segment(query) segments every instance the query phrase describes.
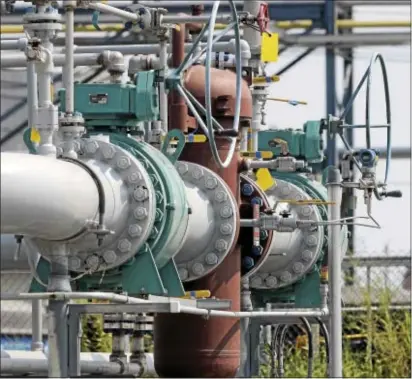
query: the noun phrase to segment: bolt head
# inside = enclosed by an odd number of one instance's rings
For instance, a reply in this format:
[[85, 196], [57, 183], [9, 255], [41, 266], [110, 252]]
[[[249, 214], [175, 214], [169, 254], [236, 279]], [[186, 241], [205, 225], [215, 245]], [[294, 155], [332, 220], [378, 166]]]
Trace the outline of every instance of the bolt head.
[[216, 192], [215, 196], [215, 200], [220, 203], [227, 201], [228, 197], [228, 195], [223, 191], [219, 191], [217, 192]]
[[208, 189], [212, 190], [216, 188], [218, 184], [218, 183], [217, 179], [213, 177], [210, 177], [205, 180], [205, 187]]
[[148, 197], [148, 190], [142, 187], [139, 187], [134, 190], [133, 196], [136, 201], [141, 202], [145, 201]]
[[134, 210], [134, 216], [136, 219], [141, 221], [147, 218], [148, 216], [148, 212], [145, 208], [141, 207], [139, 207]]
[[199, 168], [195, 168], [192, 173], [192, 177], [196, 180], [200, 180], [203, 176], [204, 174], [203, 169]]
[[202, 263], [198, 262], [192, 266], [191, 271], [192, 271], [194, 275], [199, 276], [203, 275], [205, 271], [204, 265]]
[[102, 153], [103, 157], [107, 160], [113, 159], [115, 157], [116, 153], [116, 151], [114, 147], [110, 145], [107, 145], [102, 148]]
[[302, 259], [306, 262], [310, 262], [312, 260], [313, 256], [313, 255], [312, 251], [308, 250], [306, 250], [302, 252]]
[[81, 260], [77, 257], [70, 257], [69, 260], [69, 267], [73, 270], [75, 270], [80, 269], [81, 265]]
[[250, 283], [252, 287], [261, 287], [263, 283], [263, 280], [260, 276], [256, 276], [251, 279]]
[[135, 184], [141, 181], [142, 179], [142, 175], [138, 172], [132, 172], [128, 177], [128, 182], [132, 184]]
[[177, 170], [180, 175], [183, 175], [187, 173], [189, 169], [188, 164], [180, 162], [178, 162], [177, 166]]
[[187, 279], [189, 274], [187, 269], [185, 268], [179, 268], [178, 271], [179, 276], [181, 280], [185, 280]]
[[229, 218], [233, 215], [233, 211], [231, 207], [227, 205], [223, 207], [222, 207], [220, 211], [220, 216], [223, 218]]
[[309, 206], [302, 206], [300, 209], [300, 214], [305, 217], [309, 217], [312, 213], [313, 212], [313, 208]]
[[210, 253], [206, 255], [205, 260], [206, 264], [211, 265], [216, 265], [218, 263], [219, 259], [217, 255], [213, 253]]
[[86, 265], [90, 268], [96, 268], [99, 264], [99, 257], [95, 255], [90, 255], [92, 256], [87, 257], [86, 261]]
[[99, 145], [97, 141], [90, 141], [86, 143], [85, 148], [86, 152], [90, 154], [95, 154], [99, 148]]
[[292, 278], [292, 276], [290, 272], [285, 271], [284, 274], [283, 272], [280, 278], [283, 282], [289, 282]]
[[225, 223], [220, 226], [220, 230], [221, 234], [225, 235], [229, 235], [233, 233], [233, 227], [232, 225], [228, 223]]
[[273, 288], [276, 287], [277, 283], [277, 281], [276, 277], [275, 277], [271, 275], [269, 276], [265, 279], [265, 283], [269, 288]]
[[103, 258], [107, 264], [112, 264], [116, 262], [117, 256], [116, 252], [112, 250], [108, 250], [110, 251], [105, 251], [103, 254]]
[[226, 251], [228, 248], [228, 243], [224, 240], [222, 239], [218, 239], [215, 244], [215, 248], [218, 252], [222, 253]]
[[136, 224], [133, 224], [129, 226], [128, 231], [129, 235], [133, 238], [136, 238], [142, 235], [143, 231], [141, 227], [140, 226]]
[[131, 163], [129, 157], [123, 156], [117, 160], [116, 164], [118, 168], [124, 170], [130, 167]]
[[163, 213], [160, 209], [156, 209], [155, 221], [158, 222], [162, 222], [163, 218], [164, 218], [164, 214]]
[[314, 235], [308, 235], [305, 239], [305, 241], [306, 245], [312, 247], [316, 246], [318, 242], [318, 238]]
[[156, 191], [155, 196], [156, 196], [156, 200], [157, 204], [159, 204], [164, 202], [164, 198], [163, 194], [159, 191]]
[[150, 179], [154, 187], [155, 186], [159, 184], [159, 180], [158, 180], [157, 176], [153, 175], [150, 175]]
[[148, 238], [153, 239], [157, 238], [159, 234], [159, 230], [155, 227], [153, 227], [151, 231], [150, 236], [150, 237]]
[[302, 264], [303, 263], [297, 262], [293, 264], [293, 271], [297, 274], [301, 274], [304, 270], [304, 265]]
[[291, 188], [290, 188], [289, 184], [285, 184], [287, 185], [282, 186], [280, 190], [280, 191], [282, 194], [282, 195], [286, 196], [291, 192]]
[[131, 242], [127, 239], [121, 239], [118, 244], [118, 248], [121, 253], [127, 253], [131, 251], [132, 246]]

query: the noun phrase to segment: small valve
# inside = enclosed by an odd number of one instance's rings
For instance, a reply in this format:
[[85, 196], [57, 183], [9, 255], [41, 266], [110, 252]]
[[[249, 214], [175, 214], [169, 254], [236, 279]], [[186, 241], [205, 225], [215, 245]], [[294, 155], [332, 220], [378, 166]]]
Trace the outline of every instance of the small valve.
[[402, 191], [398, 190], [395, 190], [391, 191], [382, 191], [380, 194], [380, 196], [386, 198], [390, 197], [395, 198], [402, 198], [402, 195], [403, 197]]

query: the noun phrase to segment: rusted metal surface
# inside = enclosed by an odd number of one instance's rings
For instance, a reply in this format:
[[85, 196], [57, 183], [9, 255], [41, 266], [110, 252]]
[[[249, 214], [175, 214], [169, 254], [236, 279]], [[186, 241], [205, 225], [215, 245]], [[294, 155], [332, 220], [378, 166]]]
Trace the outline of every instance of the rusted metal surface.
[[[197, 316], [176, 314], [178, 315], [158, 315], [155, 319], [154, 343], [155, 347], [155, 369], [160, 377], [235, 377], [240, 363], [240, 320], [227, 318], [215, 318], [207, 319]], [[213, 297], [232, 300], [232, 310], [239, 311], [240, 307], [241, 254], [240, 245], [236, 244], [232, 251], [215, 271], [206, 277], [194, 282], [185, 285], [186, 291], [209, 289]], [[227, 169], [219, 169], [216, 164], [211, 154], [210, 148], [207, 143], [199, 144], [187, 144], [180, 159], [200, 164], [218, 173], [229, 186], [240, 204], [240, 192], [239, 169], [242, 162], [239, 155], [239, 146], [231, 163]], [[228, 71], [213, 70], [212, 95], [215, 100], [225, 95], [225, 112], [219, 112], [219, 107], [214, 106], [213, 114], [224, 128], [231, 129], [233, 120], [233, 98], [235, 94], [235, 75]], [[204, 98], [205, 72], [204, 67], [198, 66], [191, 69], [185, 79], [185, 86], [204, 104]], [[250, 93], [246, 83], [243, 89], [244, 94], [242, 115], [247, 118], [251, 118], [252, 105]], [[230, 144], [227, 139], [220, 139], [216, 142], [220, 155], [224, 159], [228, 153]], [[237, 233], [241, 230], [238, 224]]]

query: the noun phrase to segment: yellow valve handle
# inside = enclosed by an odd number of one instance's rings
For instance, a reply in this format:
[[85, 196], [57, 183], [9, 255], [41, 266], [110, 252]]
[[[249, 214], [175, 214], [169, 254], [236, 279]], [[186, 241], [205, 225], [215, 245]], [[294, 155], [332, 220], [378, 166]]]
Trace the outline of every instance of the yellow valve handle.
[[[186, 143], [202, 143], [207, 142], [207, 137], [204, 135], [198, 135], [188, 134], [190, 135], [185, 135], [185, 139]], [[170, 144], [176, 144], [178, 140], [176, 138], [172, 138], [170, 141]], [[161, 139], [162, 143], [166, 138], [166, 136], [162, 136]]]
[[280, 77], [275, 75], [266, 77], [256, 77], [252, 79], [252, 84], [268, 84], [280, 81]]
[[195, 299], [202, 298], [210, 298], [211, 296], [211, 292], [208, 290], [200, 290], [196, 291], [191, 291], [185, 292], [185, 295], [181, 298], [186, 299], [190, 299], [197, 298]]
[[276, 180], [273, 178], [268, 169], [258, 169], [256, 173], [256, 184], [264, 191], [266, 191], [270, 188], [276, 185]]
[[288, 103], [292, 105], [308, 105], [308, 102], [304, 101], [288, 99], [280, 98], [268, 98], [265, 100], [272, 101]]

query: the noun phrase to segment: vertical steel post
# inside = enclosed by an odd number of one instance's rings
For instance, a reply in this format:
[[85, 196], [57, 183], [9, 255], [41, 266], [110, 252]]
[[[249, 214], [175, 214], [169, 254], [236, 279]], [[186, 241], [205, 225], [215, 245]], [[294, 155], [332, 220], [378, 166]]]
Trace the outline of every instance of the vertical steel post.
[[[336, 55], [334, 47], [326, 46], [326, 101], [327, 115], [335, 115], [336, 111]], [[326, 35], [332, 35], [336, 34], [336, 5], [335, 0], [325, 1], [325, 17]], [[327, 138], [327, 166], [335, 165], [337, 160], [336, 139], [335, 137]]]
[[[238, 375], [238, 377], [242, 377], [244, 378], [251, 377], [251, 352], [251, 335], [250, 330], [251, 318], [240, 318], [241, 330], [241, 360]], [[249, 285], [249, 278], [247, 277], [241, 279], [241, 311], [253, 311], [253, 306], [251, 298], [251, 293]]]
[[[67, 378], [69, 363], [68, 359], [69, 355], [68, 316], [68, 300], [58, 300], [50, 299], [48, 308], [49, 334], [48, 342], [49, 344], [49, 366], [48, 377]], [[68, 256], [66, 253], [66, 246], [63, 245], [55, 247], [54, 255], [51, 258], [51, 271], [47, 290], [50, 292], [71, 292], [70, 279], [68, 269]]]
[[[342, 51], [344, 56], [343, 63], [344, 67], [344, 84], [343, 109], [346, 107], [353, 93], [354, 85], [354, 65], [353, 58], [354, 60], [353, 48], [347, 48]], [[355, 210], [356, 204], [353, 203], [355, 192], [355, 190], [351, 188], [346, 188], [343, 194], [345, 207], [342, 207], [342, 217], [353, 217], [355, 214]], [[349, 223], [348, 227], [349, 235], [348, 251], [347, 255], [352, 257], [355, 253], [355, 226]], [[345, 285], [354, 285], [354, 267], [350, 266], [346, 271], [345, 276]], [[351, 146], [354, 146], [354, 129], [348, 127], [345, 131], [345, 135], [348, 142]], [[351, 107], [346, 116], [346, 124], [354, 124], [353, 115], [353, 107]], [[353, 11], [352, 7], [349, 7], [345, 12], [344, 17], [346, 19], [352, 19]], [[353, 33], [352, 29], [348, 29], [343, 32], [346, 34], [351, 34]], [[352, 181], [356, 179], [352, 177]]]
[[42, 300], [37, 299], [32, 301], [32, 342], [31, 347], [32, 351], [42, 351], [44, 347], [43, 344], [43, 305]]
[[331, 225], [328, 225], [328, 268], [330, 280], [330, 295], [329, 302], [330, 318], [329, 320], [331, 353], [330, 358], [331, 365], [330, 376], [334, 378], [338, 378], [342, 377], [342, 313], [341, 298], [342, 300], [341, 281], [342, 268], [341, 265], [341, 246], [340, 242], [341, 226], [338, 221], [341, 217], [341, 213], [340, 209], [342, 196], [341, 177], [340, 171], [336, 168], [331, 166], [328, 167], [327, 178], [328, 200], [332, 204], [328, 206], [328, 220], [335, 222]]

